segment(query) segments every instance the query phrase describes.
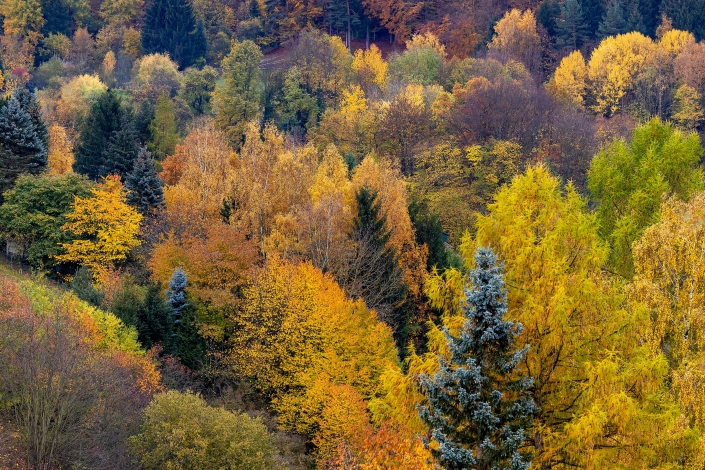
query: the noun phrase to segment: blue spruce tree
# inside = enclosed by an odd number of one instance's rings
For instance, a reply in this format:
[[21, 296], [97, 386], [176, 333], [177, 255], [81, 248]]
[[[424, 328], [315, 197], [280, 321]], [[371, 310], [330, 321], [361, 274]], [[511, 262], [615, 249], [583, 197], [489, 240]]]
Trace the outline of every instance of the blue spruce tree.
[[532, 379], [521, 375], [516, 368], [529, 350], [527, 346], [517, 350], [514, 338], [521, 333], [521, 325], [502, 320], [507, 310], [506, 290], [501, 272], [502, 268], [491, 249], [479, 249], [475, 256], [476, 267], [471, 273], [472, 288], [466, 292], [465, 322], [458, 338], [445, 331], [451, 357], [440, 359], [440, 367], [433, 377], [421, 375], [421, 387], [428, 401], [428, 406], [419, 406], [420, 417], [432, 429], [432, 438], [440, 445], [433, 452], [444, 470], [524, 470], [530, 467], [530, 456], [519, 450], [525, 440], [525, 431], [537, 409], [528, 391], [533, 384]]
[[[24, 108], [19, 98], [13, 96], [6, 102], [0, 101], [0, 204], [2, 200], [2, 193], [11, 188], [19, 175], [23, 173], [37, 174], [44, 170], [47, 164], [47, 142], [43, 139], [46, 129], [41, 121], [36, 122], [29, 110]], [[41, 127], [37, 126], [41, 123]]]
[[145, 149], [141, 149], [133, 169], [128, 175], [125, 182], [125, 186], [129, 191], [127, 198], [127, 202], [131, 205], [135, 206], [142, 214], [149, 214], [155, 209], [164, 206], [163, 182], [157, 173], [153, 161], [149, 152]]

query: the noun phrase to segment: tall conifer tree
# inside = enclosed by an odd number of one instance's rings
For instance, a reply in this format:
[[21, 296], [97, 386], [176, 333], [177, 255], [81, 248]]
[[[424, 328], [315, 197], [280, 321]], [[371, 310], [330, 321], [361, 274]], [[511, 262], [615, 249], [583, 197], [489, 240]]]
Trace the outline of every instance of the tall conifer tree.
[[38, 125], [16, 97], [13, 97], [2, 105], [0, 103], [0, 204], [2, 200], [2, 193], [11, 188], [19, 175], [23, 173], [38, 174], [47, 166], [47, 149], [46, 140], [42, 139], [42, 126], [38, 130]]
[[465, 321], [458, 337], [444, 329], [450, 355], [448, 359], [441, 357], [439, 368], [433, 377], [424, 374], [420, 376], [421, 387], [428, 400], [428, 406], [419, 406], [420, 417], [432, 429], [432, 437], [439, 445], [432, 450], [445, 470], [460, 470], [472, 468], [478, 470], [527, 470], [531, 464], [530, 456], [520, 451], [526, 437], [525, 430], [529, 427], [536, 408], [528, 390], [533, 380], [518, 373], [518, 367], [528, 351], [528, 345], [517, 350], [515, 338], [522, 332], [522, 326], [503, 320], [507, 310], [507, 296], [500, 265], [491, 249], [479, 249], [475, 256], [475, 268], [470, 274], [471, 287], [466, 289]]
[[153, 0], [145, 13], [144, 24], [142, 31], [142, 44], [146, 53], [166, 53], [183, 68], [190, 66], [198, 59], [205, 56], [207, 44], [202, 24], [197, 23], [191, 4], [188, 0]]
[[75, 150], [75, 160], [73, 168], [75, 172], [86, 175], [95, 180], [104, 174], [104, 162], [110, 138], [123, 127], [123, 111], [119, 98], [112, 90], [108, 90], [94, 102], [82, 126], [79, 140]]
[[147, 214], [151, 212], [155, 209], [164, 205], [163, 184], [162, 180], [157, 173], [152, 158], [148, 151], [142, 149], [139, 154], [132, 171], [127, 177], [125, 182], [125, 186], [129, 191], [127, 198], [127, 202], [136, 207], [143, 214]]

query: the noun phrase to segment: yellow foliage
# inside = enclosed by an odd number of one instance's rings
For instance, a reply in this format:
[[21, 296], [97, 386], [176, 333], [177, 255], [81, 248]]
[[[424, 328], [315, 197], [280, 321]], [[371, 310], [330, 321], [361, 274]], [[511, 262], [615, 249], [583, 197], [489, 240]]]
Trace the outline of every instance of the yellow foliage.
[[73, 211], [65, 216], [69, 221], [61, 228], [78, 236], [88, 237], [85, 239], [74, 240], [71, 244], [61, 244], [66, 253], [55, 257], [60, 262], [76, 263], [90, 267], [97, 281], [102, 282], [104, 277], [115, 264], [124, 261], [131, 250], [141, 243], [137, 238], [142, 217], [137, 210], [127, 204], [122, 184], [118, 176], [113, 175], [106, 178], [103, 183], [91, 190], [93, 197], [83, 199], [76, 196], [73, 205]]
[[692, 33], [686, 31], [676, 30], [669, 30], [659, 40], [659, 46], [669, 54], [675, 57], [681, 52], [686, 45], [696, 41]]
[[89, 75], [85, 74], [74, 78], [61, 87], [61, 96], [57, 104], [57, 114], [60, 122], [64, 127], [71, 128], [76, 128], [79, 121], [87, 115], [93, 102], [97, 100], [108, 88], [96, 75]]
[[535, 66], [534, 62], [538, 59], [540, 48], [540, 38], [536, 29], [536, 19], [532, 10], [527, 10], [523, 12], [517, 9], [512, 9], [506, 13], [497, 23], [494, 28], [496, 34], [488, 46], [489, 50], [494, 50], [508, 55], [525, 63], [530, 66]]
[[430, 48], [439, 54], [443, 59], [447, 56], [444, 45], [439, 40], [437, 36], [430, 32], [425, 32], [427, 33], [413, 35], [410, 40], [406, 42], [406, 46], [407, 50]]
[[635, 302], [643, 303], [648, 310], [651, 319], [646, 336], [649, 345], [654, 352], [663, 351], [669, 359], [673, 372], [674, 388], [681, 402], [690, 415], [695, 417], [699, 425], [705, 424], [705, 400], [703, 384], [705, 379], [701, 366], [705, 357], [705, 268], [705, 193], [700, 192], [689, 203], [674, 199], [664, 202], [661, 207], [661, 218], [659, 222], [646, 230], [642, 238], [633, 245], [636, 275], [630, 289], [630, 299]]
[[671, 117], [678, 127], [687, 132], [693, 132], [700, 124], [705, 116], [701, 104], [701, 94], [695, 89], [686, 84], [679, 86], [674, 95], [674, 111]]
[[581, 52], [577, 50], [566, 57], [562, 59], [551, 80], [548, 85], [548, 89], [555, 97], [567, 102], [582, 106], [587, 85], [586, 80], [588, 76], [588, 70]]
[[396, 350], [389, 327], [378, 321], [374, 312], [369, 311], [361, 301], [355, 302], [349, 299], [332, 278], [309, 264], [291, 264], [271, 258], [251, 286], [244, 290], [242, 307], [231, 317], [234, 330], [231, 340], [234, 353], [229, 360], [236, 372], [243, 376], [253, 378], [256, 386], [273, 398], [273, 406], [278, 413], [280, 425], [287, 429], [294, 429], [311, 437], [315, 436], [326, 399], [319, 398], [326, 395], [330, 389], [324, 382], [352, 387], [363, 399], [368, 400], [376, 395], [380, 375], [385, 368], [397, 366]]
[[373, 44], [369, 49], [365, 50], [359, 49], [355, 53], [352, 65], [353, 70], [357, 77], [357, 79], [363, 88], [367, 88], [372, 84], [377, 85], [382, 90], [386, 89], [388, 64], [383, 58], [380, 50]]
[[73, 172], [72, 167], [74, 162], [73, 145], [66, 132], [66, 129], [59, 125], [55, 124], [48, 127], [49, 137], [49, 145], [48, 158], [49, 174], [60, 175]]
[[636, 76], [644, 70], [656, 53], [656, 46], [651, 39], [637, 32], [632, 32], [625, 34], [606, 38], [592, 53], [588, 66], [588, 77], [592, 84], [596, 102], [592, 109], [596, 112], [611, 116], [620, 110], [622, 99], [631, 87]]

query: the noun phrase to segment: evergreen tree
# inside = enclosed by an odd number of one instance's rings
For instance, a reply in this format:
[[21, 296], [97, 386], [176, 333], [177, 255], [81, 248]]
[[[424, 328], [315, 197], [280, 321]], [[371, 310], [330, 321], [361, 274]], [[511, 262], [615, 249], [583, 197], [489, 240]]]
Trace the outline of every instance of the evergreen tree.
[[471, 288], [466, 289], [465, 321], [458, 337], [444, 329], [450, 355], [448, 359], [441, 356], [438, 369], [433, 377], [424, 374], [420, 376], [421, 387], [428, 401], [428, 406], [419, 406], [420, 418], [432, 429], [432, 437], [439, 445], [433, 452], [444, 469], [457, 470], [472, 468], [479, 470], [526, 470], [531, 464], [529, 455], [518, 451], [525, 439], [525, 431], [531, 423], [531, 418], [537, 410], [528, 390], [533, 384], [531, 378], [521, 376], [517, 369], [528, 351], [528, 345], [517, 351], [514, 340], [522, 332], [522, 326], [503, 319], [507, 311], [507, 296], [500, 265], [491, 249], [479, 249], [475, 256], [475, 268], [470, 274]]
[[93, 179], [97, 179], [104, 174], [106, 153], [111, 138], [115, 139], [115, 135], [120, 131], [124, 124], [124, 116], [120, 100], [112, 90], [108, 90], [94, 102], [89, 113], [81, 127], [80, 137], [75, 150], [75, 160], [73, 168], [76, 173], [84, 174]]
[[170, 342], [173, 329], [173, 322], [171, 309], [162, 296], [162, 284], [152, 284], [148, 288], [145, 298], [140, 307], [137, 313], [137, 327], [139, 340], [144, 347], [148, 349], [157, 343], [161, 343], [166, 346]]
[[581, 46], [588, 36], [589, 27], [584, 18], [584, 14], [580, 3], [576, 0], [566, 0], [561, 6], [561, 16], [560, 20], [557, 24], [558, 37], [556, 43], [560, 47], [569, 47], [576, 50]]
[[641, 7], [641, 0], [627, 0], [625, 4], [625, 26], [624, 31], [627, 32], [636, 31], [646, 35], [652, 35], [656, 29], [650, 29], [645, 18], [642, 9], [646, 10], [646, 7]]
[[135, 133], [127, 115], [123, 115], [121, 127], [110, 136], [107, 147], [103, 153], [99, 176], [106, 176], [110, 174], [117, 174], [124, 178], [132, 171], [139, 152], [139, 148]]
[[250, 0], [249, 7], [249, 14], [250, 18], [257, 18], [261, 17], [261, 12], [260, 7], [259, 0]]
[[188, 0], [153, 0], [145, 14], [142, 32], [142, 44], [146, 53], [166, 53], [183, 68], [190, 66], [198, 59], [205, 56], [207, 44], [202, 24], [197, 23], [191, 4]]
[[409, 207], [409, 213], [415, 232], [416, 240], [419, 245], [426, 245], [428, 249], [427, 268], [430, 272], [434, 267], [441, 271], [450, 265], [445, 245], [442, 226], [439, 218], [436, 214], [430, 213], [426, 207], [416, 201], [412, 201]]
[[538, 7], [536, 13], [536, 21], [543, 26], [551, 37], [555, 37], [558, 33], [557, 22], [561, 15], [561, 8], [557, 0], [543, 0]]
[[145, 99], [141, 101], [141, 102], [134, 117], [134, 128], [138, 139], [141, 144], [144, 145], [151, 139], [150, 129], [149, 128], [151, 123], [155, 116], [155, 111], [154, 107], [150, 101]]
[[93, 283], [93, 276], [90, 269], [85, 266], [81, 266], [76, 272], [70, 284], [71, 288], [79, 299], [83, 300], [97, 307], [101, 305], [104, 297], [103, 293], [96, 289]]
[[583, 20], [585, 24], [585, 36], [590, 39], [595, 38], [598, 31], [599, 24], [604, 14], [603, 1], [601, 0], [579, 0], [579, 4], [582, 10]]
[[177, 268], [170, 279], [166, 292], [167, 302], [172, 314], [173, 331], [167, 351], [180, 358], [184, 365], [195, 370], [202, 364], [205, 353], [205, 344], [197, 329], [195, 310], [188, 300], [185, 290], [188, 281], [186, 274], [181, 268]]
[[600, 37], [604, 38], [610, 36], [615, 36], [626, 32], [626, 22], [624, 16], [624, 8], [621, 0], [614, 0], [609, 6], [603, 17], [603, 19], [599, 26], [598, 33]]
[[409, 314], [409, 304], [406, 299], [407, 288], [403, 281], [397, 255], [393, 250], [387, 246], [391, 233], [387, 226], [386, 217], [381, 214], [381, 205], [377, 199], [377, 193], [363, 186], [356, 194], [357, 208], [357, 216], [354, 220], [352, 234], [352, 238], [357, 249], [354, 258], [354, 263], [349, 268], [342, 283], [351, 297], [362, 297], [369, 308], [377, 311], [381, 320], [387, 323], [392, 329], [398, 345], [403, 347], [407, 333]]
[[129, 190], [127, 197], [127, 202], [136, 207], [143, 214], [147, 214], [164, 205], [163, 184], [162, 180], [157, 173], [154, 163], [148, 151], [142, 148], [132, 170], [125, 180], [125, 188]]
[[154, 118], [149, 125], [149, 129], [151, 137], [148, 147], [157, 159], [163, 159], [168, 155], [173, 154], [179, 138], [176, 121], [176, 112], [173, 103], [169, 97], [163, 94], [158, 99], [156, 105]]
[[2, 203], [2, 193], [12, 188], [17, 177], [23, 173], [38, 174], [47, 166], [47, 149], [46, 140], [42, 140], [42, 128], [38, 129], [32, 116], [23, 107], [21, 103], [15, 96], [4, 103], [0, 103], [0, 203]]
[[33, 93], [23, 87], [17, 87], [13, 93], [13, 95], [18, 101], [22, 109], [29, 114], [31, 120], [35, 127], [38, 136], [45, 146], [48, 146], [49, 135], [47, 127], [42, 118], [41, 112], [41, 106], [37, 101]]

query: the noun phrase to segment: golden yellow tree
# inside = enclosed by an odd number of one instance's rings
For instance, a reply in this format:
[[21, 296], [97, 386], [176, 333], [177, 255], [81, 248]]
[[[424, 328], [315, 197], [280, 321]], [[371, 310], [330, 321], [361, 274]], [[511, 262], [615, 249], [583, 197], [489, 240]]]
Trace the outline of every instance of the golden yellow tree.
[[648, 311], [649, 322], [644, 335], [654, 352], [663, 352], [669, 360], [674, 392], [686, 412], [693, 417], [699, 426], [705, 425], [705, 374], [702, 369], [705, 362], [705, 193], [701, 192], [695, 195], [689, 203], [673, 198], [661, 204], [661, 218], [659, 222], [647, 229], [642, 237], [634, 245], [634, 256], [636, 275], [629, 291], [631, 301], [642, 304]]
[[651, 39], [637, 32], [632, 32], [625, 34], [606, 38], [592, 53], [588, 66], [588, 76], [591, 83], [596, 103], [592, 106], [595, 112], [607, 115], [616, 114], [621, 108], [623, 98], [633, 85], [635, 77], [644, 70], [652, 58], [656, 57], [656, 46]]
[[61, 228], [82, 238], [67, 244], [61, 244], [66, 253], [55, 257], [59, 262], [76, 263], [90, 267], [97, 281], [102, 282], [109, 271], [118, 263], [124, 261], [131, 250], [139, 245], [138, 234], [142, 216], [137, 210], [126, 203], [126, 198], [119, 176], [111, 175], [95, 188], [91, 190], [93, 197], [87, 198], [76, 197], [73, 204], [73, 211], [65, 216], [69, 221]]
[[380, 50], [373, 44], [369, 49], [365, 50], [359, 49], [355, 52], [354, 58], [352, 63], [352, 67], [358, 82], [362, 88], [368, 90], [372, 84], [376, 85], [382, 90], [386, 90], [388, 64], [383, 58]]
[[497, 23], [494, 28], [496, 34], [488, 46], [490, 50], [522, 62], [531, 70], [539, 66], [541, 55], [541, 49], [540, 38], [537, 32], [535, 15], [531, 10], [521, 11], [517, 9], [511, 9]]
[[[680, 427], [678, 407], [663, 394], [667, 365], [665, 359], [644, 346], [642, 328], [648, 317], [642, 309], [625, 309], [618, 283], [603, 273], [608, 251], [598, 234], [596, 218], [585, 211], [585, 201], [570, 185], [564, 190], [544, 166], [529, 169], [498, 192], [486, 215], [478, 215], [476, 237], [466, 237], [460, 249], [467, 264], [471, 264], [471, 255], [478, 246], [491, 246], [505, 262], [505, 277], [508, 288], [508, 319], [522, 323], [524, 328], [520, 341], [529, 345], [529, 352], [521, 366], [535, 381], [533, 396], [540, 409], [531, 432], [535, 449], [535, 465], [547, 468], [568, 465], [591, 469], [608, 468], [641, 468], [679, 459], [674, 447], [689, 444], [687, 428]], [[371, 407], [377, 414], [420, 428], [413, 405], [421, 400], [415, 387], [413, 376], [435, 371], [439, 355], [446, 354], [444, 333], [437, 325], [429, 325], [427, 355], [410, 355], [407, 377], [390, 369], [382, 379], [387, 396], [373, 402]], [[433, 306], [443, 312], [443, 325], [457, 333], [462, 319], [459, 308], [464, 300], [465, 275], [451, 268], [442, 276], [433, 276], [427, 285], [427, 293]]]
[[73, 172], [72, 168], [74, 162], [73, 145], [68, 136], [65, 128], [57, 124], [49, 125], [49, 141], [48, 164], [50, 174], [61, 175]]
[[581, 52], [578, 49], [566, 57], [562, 59], [560, 64], [548, 85], [548, 89], [555, 97], [567, 102], [582, 106], [584, 100], [584, 96], [587, 86], [586, 80], [588, 75], [588, 70]]

